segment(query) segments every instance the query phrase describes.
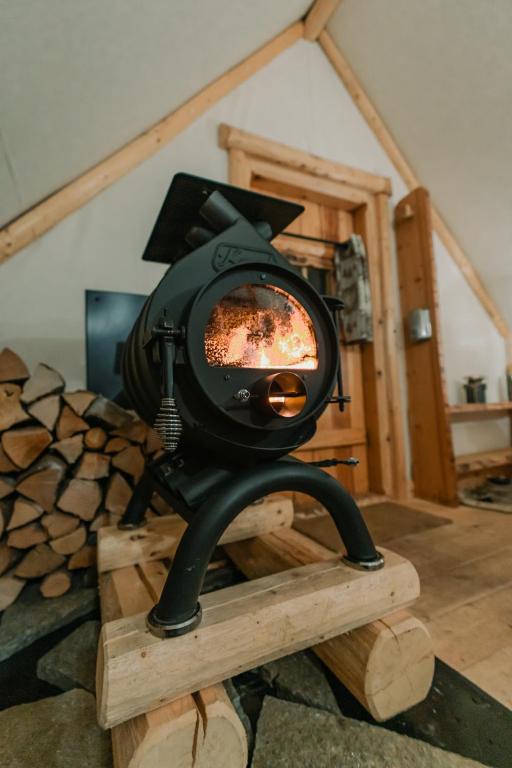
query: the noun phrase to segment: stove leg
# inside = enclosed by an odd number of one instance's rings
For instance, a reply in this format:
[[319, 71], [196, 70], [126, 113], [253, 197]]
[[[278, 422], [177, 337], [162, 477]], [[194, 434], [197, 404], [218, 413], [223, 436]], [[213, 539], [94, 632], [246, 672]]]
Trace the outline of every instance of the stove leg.
[[225, 530], [238, 514], [250, 504], [267, 494], [285, 491], [303, 492], [318, 500], [331, 514], [347, 551], [343, 559], [349, 566], [371, 570], [381, 568], [384, 563], [382, 555], [378, 553], [359, 509], [350, 495], [335, 479], [318, 468], [290, 458], [260, 465], [237, 473], [220, 484], [207, 502], [201, 506], [186, 529], [177, 550], [159, 601], [148, 615], [147, 624], [151, 632], [160, 637], [172, 637], [187, 633], [201, 622], [201, 608], [198, 601], [207, 567], [217, 543]]
[[118, 528], [123, 529], [132, 529], [140, 527], [144, 522], [145, 512], [150, 502], [154, 489], [153, 480], [147, 468], [136, 486], [122, 518], [118, 524]]

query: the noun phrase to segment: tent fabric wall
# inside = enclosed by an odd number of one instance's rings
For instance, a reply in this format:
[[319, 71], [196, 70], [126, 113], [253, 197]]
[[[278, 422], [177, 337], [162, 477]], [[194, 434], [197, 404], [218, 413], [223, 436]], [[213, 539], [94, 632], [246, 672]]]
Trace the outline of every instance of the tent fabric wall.
[[[84, 294], [86, 289], [113, 290], [144, 293], [150, 292], [164, 272], [163, 266], [141, 262], [141, 255], [172, 176], [179, 170], [227, 181], [227, 155], [217, 145], [217, 124], [224, 122], [300, 149], [392, 178], [394, 204], [407, 190], [319, 47], [301, 40], [213, 107], [170, 144], [3, 265], [0, 283], [0, 342], [13, 347], [32, 365], [43, 360], [63, 372], [71, 388], [85, 384]], [[457, 385], [463, 375], [486, 372], [492, 380], [490, 392], [496, 392], [496, 382], [505, 369], [503, 342], [440, 244], [436, 241], [447, 379], [451, 402], [456, 402]], [[471, 370], [467, 370], [468, 353], [466, 343], [459, 354], [460, 338], [453, 331], [458, 317], [471, 318], [470, 350]], [[480, 451], [489, 425], [480, 425], [479, 434], [460, 439], [459, 452]], [[492, 350], [492, 371], [489, 370], [488, 350]], [[393, 279], [398, 303], [396, 273]]]

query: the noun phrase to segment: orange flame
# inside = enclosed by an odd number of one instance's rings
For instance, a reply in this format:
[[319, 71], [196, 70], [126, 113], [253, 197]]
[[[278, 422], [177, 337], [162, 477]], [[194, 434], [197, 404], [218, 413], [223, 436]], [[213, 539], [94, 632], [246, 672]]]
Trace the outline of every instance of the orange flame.
[[318, 367], [317, 347], [313, 324], [304, 307], [290, 294], [275, 286], [265, 285], [245, 285], [232, 291], [214, 307], [205, 331], [205, 352], [208, 364], [214, 367], [233, 367], [279, 369], [314, 369]]

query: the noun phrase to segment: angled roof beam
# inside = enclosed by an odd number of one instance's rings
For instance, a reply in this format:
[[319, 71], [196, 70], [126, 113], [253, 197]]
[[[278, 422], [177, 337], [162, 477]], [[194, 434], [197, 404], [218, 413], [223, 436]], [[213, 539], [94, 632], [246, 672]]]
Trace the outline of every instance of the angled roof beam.
[[0, 230], [0, 264], [49, 230], [65, 218], [159, 150], [173, 139], [218, 101], [266, 65], [303, 36], [304, 23], [299, 20], [240, 63], [219, 77], [162, 120], [98, 164], [11, 222]]
[[316, 41], [319, 35], [325, 27], [331, 16], [340, 4], [341, 0], [315, 0], [305, 18], [304, 38], [310, 41]]
[[[345, 58], [328, 32], [324, 30], [319, 34], [318, 41], [359, 110], [409, 189], [413, 189], [422, 185], [374, 106]], [[439, 212], [432, 203], [432, 219], [433, 227], [474, 293], [486, 311], [501, 336], [507, 341], [510, 336], [510, 331], [502, 315], [484, 285], [477, 272]]]

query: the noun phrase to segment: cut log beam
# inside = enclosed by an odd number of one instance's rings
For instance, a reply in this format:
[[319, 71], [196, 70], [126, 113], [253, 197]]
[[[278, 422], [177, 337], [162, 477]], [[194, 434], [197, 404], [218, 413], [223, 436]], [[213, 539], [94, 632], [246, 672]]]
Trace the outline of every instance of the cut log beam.
[[[245, 768], [247, 764], [247, 742], [244, 729], [222, 685], [218, 684], [158, 708], [146, 714], [142, 714], [112, 729], [112, 740], [114, 768], [152, 768], [167, 765], [177, 768], [189, 768], [193, 766], [208, 768]], [[130, 567], [100, 575], [100, 590], [102, 617], [104, 621], [120, 618], [133, 612], [148, 611], [154, 601], [154, 593], [160, 591], [166, 576], [166, 569], [159, 563], [147, 563], [142, 573], [141, 567]]]
[[[135, 530], [120, 530], [115, 527], [101, 528], [98, 532], [98, 569], [100, 573], [138, 563], [162, 559], [173, 556], [178, 543], [186, 527], [186, 523], [177, 515], [153, 518], [148, 524]], [[293, 504], [290, 499], [283, 497], [270, 497], [261, 503], [252, 505], [242, 512], [229, 527], [220, 541], [221, 544], [261, 535], [279, 528], [290, 527], [293, 520]]]
[[196, 690], [203, 688], [258, 665], [329, 639], [410, 604], [419, 596], [419, 579], [411, 563], [388, 551], [385, 566], [377, 572], [361, 572], [337, 561], [315, 563], [208, 594], [202, 597], [203, 620], [192, 633], [162, 641], [147, 632], [145, 613], [111, 622], [103, 626], [99, 647], [97, 680], [98, 718], [102, 727], [110, 727]]
[[[431, 686], [434, 669], [434, 656], [431, 638], [424, 624], [406, 611], [400, 611], [316, 645], [311, 648], [377, 721], [384, 721], [420, 702], [426, 697]], [[225, 545], [225, 551], [243, 573], [251, 579], [320, 560], [328, 561], [336, 557], [334, 553], [293, 529], [279, 531], [254, 539]]]

